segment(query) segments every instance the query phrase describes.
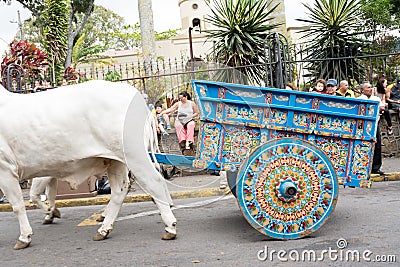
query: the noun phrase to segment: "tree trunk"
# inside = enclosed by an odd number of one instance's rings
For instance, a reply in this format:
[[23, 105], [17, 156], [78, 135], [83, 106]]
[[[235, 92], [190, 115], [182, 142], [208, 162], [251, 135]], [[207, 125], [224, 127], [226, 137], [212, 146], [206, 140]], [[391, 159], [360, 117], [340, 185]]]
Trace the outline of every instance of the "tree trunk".
[[64, 65], [65, 68], [69, 67], [72, 63], [72, 55], [75, 37], [81, 32], [89, 17], [93, 8], [94, 2], [94, 0], [91, 0], [82, 20], [81, 24], [77, 26], [75, 31], [73, 31], [73, 24], [74, 14], [71, 7], [71, 11], [69, 19], [68, 44], [67, 53]]
[[69, 15], [69, 24], [67, 40], [68, 40], [67, 53], [64, 64], [65, 69], [66, 68], [70, 66], [72, 62], [73, 41], [74, 40], [73, 31], [73, 17], [74, 15], [72, 11], [71, 11]]
[[138, 7], [140, 20], [141, 38], [142, 48], [142, 52], [144, 57], [145, 71], [147, 74], [151, 74], [150, 64], [152, 60], [155, 56], [155, 48], [156, 50], [155, 40], [154, 25], [153, 21], [152, 2], [151, 0], [138, 0]]

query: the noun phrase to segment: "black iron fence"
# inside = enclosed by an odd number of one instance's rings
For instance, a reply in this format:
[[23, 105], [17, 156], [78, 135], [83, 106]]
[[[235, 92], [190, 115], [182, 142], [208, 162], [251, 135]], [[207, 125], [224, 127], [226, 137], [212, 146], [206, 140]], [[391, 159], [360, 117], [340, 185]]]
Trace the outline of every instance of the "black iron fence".
[[[120, 77], [116, 80], [129, 82], [141, 91], [146, 93], [150, 96], [150, 100], [154, 102], [170, 93], [174, 98], [180, 90], [190, 90], [190, 79], [202, 79], [238, 83], [250, 83], [254, 85], [280, 88], [284, 88], [286, 84], [291, 83], [301, 90], [307, 90], [319, 78], [329, 79], [334, 78], [339, 81], [344, 79], [348, 80], [351, 88], [357, 90], [357, 85], [366, 80], [373, 82], [379, 77], [385, 76], [389, 82], [393, 82], [400, 72], [400, 50], [383, 53], [381, 51], [386, 50], [381, 47], [372, 45], [356, 47], [345, 46], [341, 47], [330, 47], [326, 56], [336, 55], [340, 56], [321, 58], [313, 58], [314, 51], [308, 48], [307, 44], [289, 45], [282, 36], [274, 34], [265, 43], [265, 57], [262, 64], [233, 67], [226, 66], [207, 57], [191, 60], [184, 57], [172, 60], [159, 59], [149, 62], [139, 60], [135, 63], [115, 64], [111, 66], [83, 68], [78, 70], [81, 79], [110, 79], [110, 77]], [[246, 69], [257, 68], [262, 67], [264, 79], [259, 82], [250, 81], [243, 77]]]
[[[151, 102], [155, 102], [164, 97], [176, 98], [179, 91], [190, 90], [190, 79], [199, 79], [238, 83], [250, 83], [254, 85], [271, 87], [284, 88], [286, 84], [291, 83], [301, 90], [307, 90], [319, 78], [334, 78], [339, 81], [345, 79], [349, 81], [350, 87], [357, 90], [357, 85], [366, 80], [373, 82], [376, 78], [385, 75], [389, 82], [393, 82], [400, 72], [400, 52], [396, 50], [382, 53], [386, 50], [379, 46], [347, 47], [330, 47], [331, 52], [326, 55], [340, 55], [335, 57], [313, 58], [314, 52], [305, 44], [290, 45], [282, 36], [275, 34], [266, 40], [263, 64], [232, 67], [226, 66], [207, 57], [193, 59], [182, 57], [178, 59], [156, 59], [147, 62], [140, 59], [134, 62], [104, 66], [91, 66], [77, 69], [80, 82], [91, 79], [103, 79], [113, 81], [122, 81], [130, 83], [143, 92], [148, 94]], [[15, 68], [17, 72], [10, 72], [2, 76], [4, 85], [11, 91], [20, 92], [25, 92], [34, 87], [34, 77], [26, 77], [24, 72]], [[263, 78], [258, 82], [251, 81], [243, 76], [247, 69], [257, 68], [261, 70]], [[326, 69], [335, 71], [327, 72]]]

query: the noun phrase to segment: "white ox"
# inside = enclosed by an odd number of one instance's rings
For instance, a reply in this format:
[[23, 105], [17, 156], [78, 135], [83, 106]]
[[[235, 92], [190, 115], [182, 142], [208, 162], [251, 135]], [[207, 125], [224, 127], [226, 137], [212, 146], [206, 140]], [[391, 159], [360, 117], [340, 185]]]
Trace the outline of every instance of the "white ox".
[[[55, 207], [55, 203], [57, 192], [57, 186], [58, 182], [56, 178], [50, 177], [41, 177], [39, 178], [35, 178], [33, 179], [30, 191], [30, 196], [31, 200], [39, 206], [43, 210], [46, 215], [42, 223], [45, 224], [50, 224], [54, 222], [54, 218], [61, 218], [61, 212]], [[158, 146], [157, 131], [154, 116], [147, 116], [148, 120], [146, 122], [144, 130], [144, 144], [148, 151], [152, 153], [154, 159], [155, 158], [154, 153], [161, 153]], [[42, 201], [40, 195], [45, 191], [49, 205]], [[155, 162], [155, 167], [161, 172], [161, 167], [158, 162]], [[99, 221], [103, 221], [105, 216], [103, 213]]]
[[106, 208], [104, 220], [93, 239], [104, 240], [110, 232], [128, 190], [127, 162], [129, 168], [143, 188], [152, 195], [166, 226], [163, 239], [172, 239], [176, 237], [176, 220], [171, 210], [172, 201], [164, 179], [154, 166], [148, 156], [144, 143], [136, 140], [144, 140], [145, 121], [149, 112], [140, 94], [132, 87], [125, 84], [100, 81], [94, 81], [76, 85], [68, 86], [41, 93], [26, 95], [13, 94], [0, 87], [0, 188], [8, 198], [19, 221], [20, 227], [20, 235], [13, 249], [22, 249], [30, 244], [33, 232], [28, 220], [19, 181], [40, 177], [52, 177], [69, 182], [72, 187], [77, 186], [91, 176], [99, 176], [107, 171], [112, 192], [109, 203]]

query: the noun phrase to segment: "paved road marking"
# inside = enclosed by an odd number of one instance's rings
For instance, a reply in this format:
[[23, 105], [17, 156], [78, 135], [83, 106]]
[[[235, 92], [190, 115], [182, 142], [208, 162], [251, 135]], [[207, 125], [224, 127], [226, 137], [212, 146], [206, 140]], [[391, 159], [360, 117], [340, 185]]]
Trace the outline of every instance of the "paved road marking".
[[104, 208], [103, 208], [100, 213], [95, 213], [91, 215], [91, 216], [84, 220], [76, 226], [90, 226], [99, 224], [98, 220], [101, 216], [101, 215], [104, 210]]
[[[184, 205], [177, 205], [171, 208], [173, 210], [185, 208], [190, 208], [199, 207], [211, 204], [221, 200], [229, 199], [235, 197], [232, 195], [226, 195], [215, 198], [201, 201], [199, 201]], [[160, 214], [158, 208], [157, 210], [153, 210], [125, 216], [116, 218], [116, 221], [120, 221], [137, 218], [156, 214]], [[100, 224], [102, 223], [97, 221], [97, 220], [101, 215], [101, 213], [95, 213], [91, 215], [91, 216], [80, 223], [76, 226], [90, 226]]]

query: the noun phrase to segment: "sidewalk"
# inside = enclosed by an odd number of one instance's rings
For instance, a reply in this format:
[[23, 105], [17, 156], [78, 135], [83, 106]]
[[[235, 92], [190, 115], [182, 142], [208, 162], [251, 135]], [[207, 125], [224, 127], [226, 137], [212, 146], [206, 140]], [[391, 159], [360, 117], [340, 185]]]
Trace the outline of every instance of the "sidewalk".
[[385, 172], [385, 176], [380, 176], [376, 174], [372, 174], [370, 179], [374, 182], [389, 181], [396, 181], [400, 180], [400, 158], [383, 158], [381, 170]]
[[[221, 177], [207, 174], [200, 175], [194, 175], [178, 177], [177, 176], [170, 180], [166, 180], [170, 192], [173, 199], [191, 198], [215, 196], [218, 196], [231, 193], [229, 189], [230, 188], [220, 189], [220, 183]], [[386, 176], [371, 175], [371, 180], [374, 182], [391, 181], [400, 181], [400, 158], [384, 158], [381, 170], [385, 172]], [[64, 207], [98, 205], [105, 205], [109, 202], [110, 195], [98, 195], [94, 197], [70, 199], [56, 200], [56, 204], [57, 208]], [[134, 183], [132, 188], [125, 199], [124, 203], [130, 203], [147, 201], [151, 201], [151, 197], [143, 191], [137, 183]], [[26, 209], [35, 209], [38, 207], [29, 201], [29, 189], [23, 189], [23, 193]], [[0, 204], [0, 212], [13, 210], [9, 204]]]

